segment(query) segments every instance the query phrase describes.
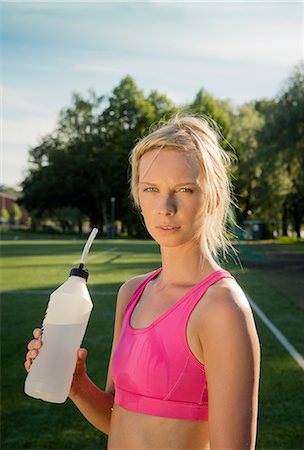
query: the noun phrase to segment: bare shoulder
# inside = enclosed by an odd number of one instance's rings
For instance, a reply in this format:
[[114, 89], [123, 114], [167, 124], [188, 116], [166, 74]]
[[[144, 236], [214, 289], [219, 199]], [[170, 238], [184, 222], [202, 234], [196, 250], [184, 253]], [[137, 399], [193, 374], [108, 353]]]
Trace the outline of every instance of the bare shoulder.
[[148, 277], [153, 273], [151, 272], [149, 273], [143, 274], [132, 278], [123, 283], [119, 289], [117, 297], [117, 307], [116, 305], [117, 312], [123, 314], [123, 313], [129, 302], [132, 296], [136, 290], [146, 279]]
[[230, 311], [252, 311], [248, 300], [243, 290], [240, 286], [235, 279], [225, 278], [220, 280], [208, 288], [208, 289], [204, 296], [204, 301], [202, 302], [202, 306], [205, 314], [218, 314], [221, 310]]
[[226, 278], [218, 281], [207, 290], [200, 304], [198, 315], [202, 331], [221, 330], [223, 331], [227, 328], [236, 326], [250, 328], [254, 331], [255, 327], [254, 319], [250, 304], [243, 290], [235, 279]]
[[227, 360], [227, 367], [234, 363], [230, 353], [235, 351], [241, 361], [241, 354], [246, 362], [250, 354], [254, 354], [254, 358], [257, 365], [259, 360], [259, 340], [253, 314], [248, 300], [244, 292], [236, 280], [228, 278], [219, 281], [210, 287], [205, 294], [200, 303], [200, 311], [197, 317], [197, 324], [199, 324], [199, 335], [206, 361], [210, 362], [220, 360], [224, 361], [225, 355], [230, 355], [230, 362]]

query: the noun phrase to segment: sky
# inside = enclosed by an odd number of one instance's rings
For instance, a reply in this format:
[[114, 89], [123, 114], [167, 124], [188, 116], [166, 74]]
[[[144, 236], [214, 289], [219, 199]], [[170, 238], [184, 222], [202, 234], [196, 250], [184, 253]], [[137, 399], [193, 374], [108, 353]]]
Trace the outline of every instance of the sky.
[[222, 99], [232, 99], [236, 105], [255, 99], [274, 98], [282, 88], [284, 82], [304, 56], [304, 3], [297, 1], [280, 2], [276, 1], [165, 1], [101, 1], [97, 2], [71, 1], [50, 2], [42, 1], [0, 1], [1, 115], [1, 163], [0, 183], [17, 189], [26, 175], [29, 149], [39, 144], [41, 137], [54, 129], [61, 109], [70, 106], [73, 92], [86, 96], [91, 87], [99, 95], [109, 95], [125, 75], [131, 75], [139, 87], [146, 94], [155, 89], [166, 95], [177, 104], [192, 101], [199, 90], [203, 88], [216, 97]]

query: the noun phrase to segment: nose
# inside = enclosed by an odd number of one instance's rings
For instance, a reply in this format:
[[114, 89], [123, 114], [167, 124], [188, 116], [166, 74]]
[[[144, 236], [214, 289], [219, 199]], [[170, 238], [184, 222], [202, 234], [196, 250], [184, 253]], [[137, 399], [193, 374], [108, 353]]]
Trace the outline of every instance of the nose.
[[176, 203], [172, 197], [173, 196], [168, 195], [160, 199], [160, 202], [158, 208], [158, 214], [161, 215], [168, 216], [166, 215], [171, 215], [175, 214], [177, 209], [176, 207]]

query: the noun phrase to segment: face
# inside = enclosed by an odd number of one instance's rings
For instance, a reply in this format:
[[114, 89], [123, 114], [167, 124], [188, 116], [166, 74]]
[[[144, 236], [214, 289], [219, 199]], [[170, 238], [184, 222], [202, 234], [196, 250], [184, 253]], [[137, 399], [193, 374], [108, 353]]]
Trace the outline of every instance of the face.
[[178, 151], [177, 150], [154, 150], [145, 154], [140, 160], [139, 167], [139, 200], [146, 227], [153, 239], [164, 247], [173, 247], [196, 241], [200, 235], [204, 213], [204, 197], [201, 185], [199, 164], [195, 156]]

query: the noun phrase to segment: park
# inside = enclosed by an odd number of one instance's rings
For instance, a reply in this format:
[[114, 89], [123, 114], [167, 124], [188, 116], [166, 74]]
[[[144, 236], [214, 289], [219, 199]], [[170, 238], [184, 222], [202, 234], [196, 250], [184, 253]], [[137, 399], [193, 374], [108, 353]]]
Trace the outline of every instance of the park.
[[[6, 449], [73, 449], [90, 449], [105, 448], [107, 438], [85, 421], [69, 400], [63, 405], [56, 405], [29, 398], [23, 392], [25, 374], [23, 363], [26, 342], [30, 339], [31, 330], [41, 324], [50, 293], [67, 279], [69, 270], [79, 257], [84, 241], [72, 239], [62, 240], [52, 238], [47, 240], [10, 240], [2, 241], [1, 337], [2, 341], [1, 363], [2, 373], [1, 382], [3, 429], [2, 447]], [[249, 241], [241, 243], [238, 247], [241, 264], [233, 260], [228, 261], [226, 266], [237, 279], [242, 287], [295, 348], [303, 354], [303, 280], [304, 242], [281, 241]], [[159, 248], [153, 241], [122, 239], [113, 240], [97, 239], [92, 248], [87, 264], [90, 275], [88, 284], [94, 306], [83, 345], [89, 352], [89, 374], [100, 387], [104, 387], [112, 337], [116, 295], [119, 287], [124, 281], [141, 272], [148, 272], [160, 266]], [[302, 400], [303, 382], [303, 370], [260, 319], [256, 314], [255, 318], [262, 349], [259, 419], [257, 449], [301, 449], [303, 414]]]
[[[130, 203], [128, 185], [129, 169], [126, 165], [129, 150], [136, 137], [162, 116], [176, 114], [175, 105], [155, 93], [153, 98], [145, 99], [131, 78], [125, 77], [109, 99], [110, 106], [94, 118], [93, 110], [101, 105], [74, 95], [72, 107], [63, 112], [54, 137], [47, 136], [40, 145], [31, 150], [32, 166], [23, 183], [23, 192], [11, 205], [10, 214], [2, 207], [1, 238], [2, 257], [1, 320], [2, 347], [1, 358], [1, 380], [3, 429], [2, 446], [6, 449], [89, 449], [106, 448], [107, 438], [85, 421], [68, 400], [64, 405], [53, 405], [26, 397], [23, 390], [25, 375], [23, 364], [26, 343], [30, 338], [31, 330], [40, 326], [50, 293], [65, 280], [70, 269], [76, 262], [87, 233], [92, 226], [99, 226], [100, 233], [86, 264], [90, 272], [89, 287], [95, 305], [83, 345], [89, 350], [89, 374], [103, 390], [105, 382], [112, 336], [116, 296], [120, 286], [131, 277], [154, 270], [161, 264], [158, 245], [149, 238], [139, 214]], [[281, 112], [290, 107], [291, 98], [302, 92], [303, 71], [295, 68], [279, 101], [243, 106], [234, 121], [221, 111], [216, 119], [235, 146], [238, 162], [232, 173], [237, 202], [228, 221], [228, 229], [238, 253], [229, 255], [221, 264], [235, 276], [251, 303], [262, 348], [257, 449], [301, 449], [303, 414], [301, 392], [303, 388], [303, 275], [304, 247], [302, 226], [304, 214], [301, 150], [302, 139], [299, 131], [300, 110], [290, 111], [296, 118], [295, 122], [284, 123], [286, 116]], [[220, 102], [201, 90], [190, 109], [193, 114], [215, 115]], [[285, 347], [257, 313], [258, 308], [289, 344]], [[284, 134], [272, 144], [265, 146], [271, 140], [279, 119], [283, 121]], [[25, 224], [19, 223], [20, 207], [28, 211]], [[296, 144], [292, 150], [286, 146], [289, 132]], [[280, 156], [281, 165], [271, 163], [275, 154]], [[154, 117], [146, 113], [154, 104]], [[130, 109], [121, 116], [121, 105]], [[86, 185], [78, 180], [90, 180]], [[296, 352], [302, 364], [293, 356]]]
[[[109, 98], [110, 105], [98, 116], [99, 101], [73, 96], [72, 107], [64, 111], [53, 136], [46, 136], [39, 145], [31, 150], [32, 166], [22, 184], [23, 190], [10, 205], [10, 211], [1, 210], [2, 285], [1, 292], [2, 375], [1, 380], [3, 428], [2, 447], [6, 449], [89, 449], [106, 448], [107, 438], [85, 421], [68, 400], [64, 405], [52, 405], [26, 397], [23, 390], [25, 375], [23, 364], [26, 343], [31, 337], [31, 330], [40, 326], [50, 293], [67, 279], [69, 269], [76, 263], [87, 232], [94, 226], [99, 227], [100, 233], [86, 264], [90, 272], [89, 287], [95, 305], [83, 345], [89, 350], [89, 374], [103, 390], [110, 353], [116, 297], [119, 287], [132, 276], [154, 270], [161, 264], [158, 245], [150, 239], [139, 214], [130, 203], [128, 181], [130, 174], [127, 164], [128, 153], [136, 138], [162, 117], [176, 114], [177, 109], [170, 101], [154, 92], [153, 97], [145, 98], [131, 77], [125, 77]], [[222, 261], [222, 265], [234, 275], [251, 303], [262, 348], [257, 450], [300, 449], [303, 443], [302, 424], [304, 420], [301, 393], [303, 389], [303, 275], [304, 247], [302, 224], [304, 219], [302, 145], [300, 129], [301, 106], [293, 101], [303, 90], [303, 68], [295, 68], [287, 83], [285, 92], [275, 101], [245, 105], [236, 113], [229, 109], [205, 92], [201, 90], [189, 108], [192, 113], [213, 116], [233, 145], [239, 163], [232, 168], [236, 201], [228, 219], [228, 230], [238, 251]], [[257, 313], [258, 308], [289, 344], [285, 348]], [[279, 120], [284, 131], [279, 138], [274, 139]], [[27, 211], [25, 224], [17, 222], [22, 216], [21, 208]], [[292, 136], [294, 147], [286, 146]], [[288, 114], [294, 116], [294, 122], [287, 120]], [[233, 150], [224, 140], [228, 153]], [[272, 164], [277, 157], [281, 164]]]
[[[304, 339], [304, 159], [303, 142], [304, 104], [303, 17], [300, 2], [238, 2], [78, 1], [2, 2], [3, 102], [1, 122], [3, 148], [0, 190], [1, 450], [92, 450], [122, 447], [114, 443], [117, 436], [129, 449], [164, 450], [190, 447], [219, 450], [215, 442], [245, 442], [249, 450], [304, 450]], [[230, 316], [213, 306], [226, 297], [221, 294], [212, 302], [213, 318], [224, 320], [225, 326], [218, 326], [201, 314], [194, 335], [202, 352], [203, 330], [207, 335], [207, 365], [194, 353], [196, 370], [213, 370], [208, 382], [210, 420], [192, 421], [193, 431], [184, 434], [185, 420], [169, 428], [178, 417], [175, 410], [166, 417], [162, 409], [148, 418], [147, 412], [125, 407], [114, 401], [119, 385], [111, 374], [110, 387], [103, 398], [113, 398], [111, 405], [95, 402], [94, 418], [106, 417], [106, 427], [94, 427], [75, 407], [70, 397], [62, 405], [32, 398], [24, 393], [26, 358], [34, 328], [41, 328], [51, 293], [68, 279], [71, 269], [78, 266], [84, 245], [93, 227], [99, 230], [84, 266], [90, 272], [87, 285], [94, 305], [81, 346], [88, 350], [87, 371], [100, 390], [106, 390], [118, 291], [125, 282], [160, 268], [166, 273], [158, 284], [151, 282], [148, 308], [162, 308], [176, 297], [172, 293], [199, 280], [201, 259], [210, 264], [206, 255], [235, 278], [245, 296], [235, 329], [231, 325]], [[140, 164], [156, 150], [164, 151], [152, 178], [140, 183]], [[149, 143], [152, 132], [169, 122], [175, 124], [175, 137]], [[183, 378], [178, 374], [165, 394], [145, 395], [148, 400], [165, 400]], [[86, 376], [80, 379], [86, 407], [94, 403]], [[171, 349], [176, 349], [176, 334], [187, 336], [174, 322]], [[173, 408], [194, 407], [189, 397], [175, 402]], [[206, 407], [206, 399], [197, 388], [197, 409]], [[174, 352], [153, 351], [151, 361], [160, 359]], [[160, 440], [150, 441], [151, 423], [160, 424], [154, 435]], [[148, 135], [148, 140], [133, 160], [130, 151], [139, 147]], [[171, 254], [166, 239], [177, 236]], [[164, 302], [154, 302], [158, 292], [166, 293]], [[242, 317], [246, 317], [243, 334], [237, 334]], [[125, 376], [129, 360], [126, 356], [120, 372]], [[258, 403], [256, 441], [254, 427], [255, 407]], [[260, 361], [260, 379], [257, 399], [257, 368]], [[118, 410], [123, 411], [119, 421], [112, 420]], [[168, 341], [168, 328], [164, 327], [163, 342]], [[132, 395], [138, 395], [133, 376]], [[207, 378], [199, 376], [199, 389]], [[259, 340], [253, 340], [254, 323]], [[181, 360], [183, 375], [188, 365]], [[108, 434], [110, 424], [117, 429]], [[147, 375], [156, 373], [148, 366]], [[171, 355], [175, 368], [178, 359]]]

